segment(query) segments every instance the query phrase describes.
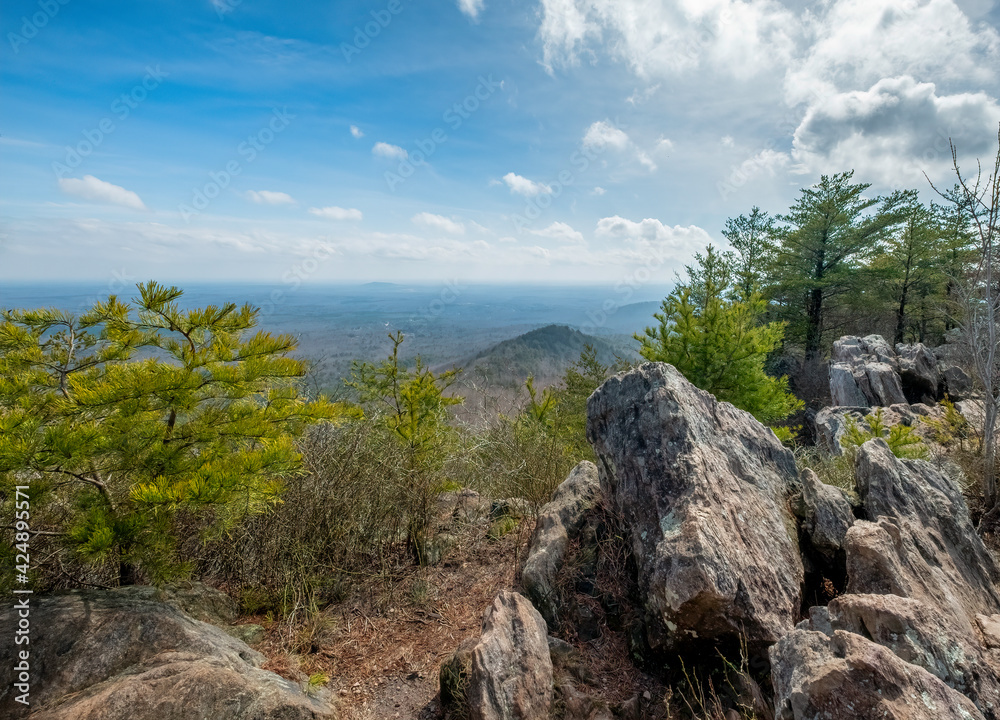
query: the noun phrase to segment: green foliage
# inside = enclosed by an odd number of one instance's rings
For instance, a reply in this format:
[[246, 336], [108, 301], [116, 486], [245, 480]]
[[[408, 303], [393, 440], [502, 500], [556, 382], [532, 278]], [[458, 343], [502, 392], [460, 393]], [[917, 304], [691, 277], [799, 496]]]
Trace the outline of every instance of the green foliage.
[[801, 426], [796, 426], [792, 427], [786, 426], [771, 426], [770, 428], [774, 433], [780, 442], [787, 446], [791, 447], [795, 446], [798, 435], [798, 431], [801, 430]]
[[799, 198], [787, 213], [777, 218], [786, 225], [780, 232], [774, 262], [775, 286], [770, 293], [780, 301], [783, 318], [789, 321], [789, 336], [804, 346], [807, 356], [814, 357], [821, 350], [829, 324], [827, 317], [830, 303], [845, 295], [861, 296], [872, 280], [866, 265], [881, 243], [902, 220], [901, 208], [909, 196], [900, 191], [887, 197], [865, 197], [869, 184], [852, 183], [853, 171], [821, 178], [818, 184], [802, 190]]
[[644, 336], [636, 335], [641, 344], [640, 352], [646, 360], [667, 362], [673, 365], [692, 383], [721, 399], [750, 412], [762, 422], [773, 422], [784, 418], [803, 405], [788, 390], [786, 378], [774, 378], [767, 375], [763, 367], [768, 354], [780, 345], [784, 330], [782, 323], [760, 323], [766, 307], [764, 301], [756, 295], [744, 301], [727, 296], [729, 288], [729, 270], [724, 260], [710, 245], [704, 256], [697, 255], [698, 267], [689, 269], [689, 282], [678, 286], [662, 303], [662, 311], [654, 315], [660, 325], [647, 328]]
[[841, 440], [841, 444], [846, 448], [854, 448], [859, 447], [869, 440], [876, 438], [884, 439], [895, 456], [900, 458], [919, 459], [926, 459], [930, 456], [928, 449], [912, 427], [900, 423], [890, 426], [885, 422], [884, 409], [880, 407], [873, 413], [865, 417], [868, 428], [863, 428], [852, 418], [847, 418], [847, 427], [845, 435]]
[[292, 337], [250, 332], [258, 322], [256, 308], [231, 304], [184, 311], [179, 304], [183, 291], [151, 282], [138, 286], [140, 296], [126, 303], [111, 295], [78, 318], [57, 310], [5, 310], [0, 328], [0, 489], [9, 504], [13, 485], [31, 483], [33, 525], [59, 534], [61, 545], [89, 564], [119, 564], [119, 582], [134, 583], [140, 570], [156, 581], [182, 569], [174, 557], [173, 523], [179, 513], [193, 514], [229, 526], [245, 514], [261, 512], [277, 503], [285, 481], [300, 472], [301, 460], [293, 442], [307, 425], [340, 416], [340, 409], [324, 400], [308, 402], [301, 393], [302, 362], [287, 356], [296, 347]]
[[399, 349], [405, 338], [400, 331], [389, 336], [394, 346], [389, 357], [378, 365], [367, 362], [355, 362], [352, 367], [352, 378], [348, 385], [358, 391], [361, 403], [383, 420], [388, 428], [396, 435], [408, 452], [412, 470], [426, 471], [440, 468], [443, 464], [445, 451], [448, 442], [449, 416], [446, 408], [463, 403], [463, 398], [444, 395], [461, 371], [454, 369], [438, 374], [433, 373], [418, 356], [414, 369], [408, 369], [399, 359]]
[[393, 343], [393, 349], [388, 359], [377, 365], [366, 362], [355, 362], [352, 368], [352, 379], [347, 385], [357, 390], [362, 405], [389, 429], [404, 450], [407, 487], [412, 499], [407, 504], [411, 511], [408, 531], [409, 543], [418, 561], [423, 562], [427, 531], [434, 499], [444, 480], [440, 474], [455, 440], [448, 408], [463, 403], [463, 398], [447, 396], [445, 392], [454, 382], [460, 370], [456, 369], [436, 374], [426, 367], [418, 356], [414, 368], [409, 369], [400, 360], [399, 349], [405, 338], [400, 331], [389, 336]]
[[733, 251], [730, 263], [732, 267], [735, 294], [738, 299], [745, 301], [756, 295], [761, 294], [768, 283], [768, 276], [775, 249], [774, 240], [778, 230], [775, 221], [769, 214], [754, 205], [749, 215], [741, 215], [736, 218], [727, 220], [723, 235], [729, 242]]
[[958, 450], [963, 452], [967, 449], [967, 445], [976, 445], [979, 439], [968, 421], [956, 408], [949, 398], [945, 397], [939, 404], [944, 410], [944, 417], [939, 419], [927, 418], [921, 418], [922, 422], [933, 430], [934, 441], [946, 448], [957, 447]]

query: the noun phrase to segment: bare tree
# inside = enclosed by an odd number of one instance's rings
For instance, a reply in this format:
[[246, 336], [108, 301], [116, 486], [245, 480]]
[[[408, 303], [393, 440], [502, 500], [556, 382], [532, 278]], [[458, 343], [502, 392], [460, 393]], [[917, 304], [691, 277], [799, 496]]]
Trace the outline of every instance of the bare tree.
[[1000, 129], [998, 129], [998, 149], [992, 170], [984, 173], [981, 163], [977, 163], [976, 176], [964, 177], [959, 167], [956, 146], [951, 142], [953, 166], [958, 179], [957, 194], [937, 192], [947, 199], [965, 206], [981, 252], [980, 257], [961, 294], [964, 313], [959, 325], [975, 379], [983, 391], [984, 416], [982, 446], [984, 459], [983, 486], [987, 525], [1000, 516], [995, 465], [996, 455], [996, 428], [1000, 404], [1000, 355], [997, 345], [1000, 334], [1000, 290], [998, 286], [997, 247], [1000, 231]]

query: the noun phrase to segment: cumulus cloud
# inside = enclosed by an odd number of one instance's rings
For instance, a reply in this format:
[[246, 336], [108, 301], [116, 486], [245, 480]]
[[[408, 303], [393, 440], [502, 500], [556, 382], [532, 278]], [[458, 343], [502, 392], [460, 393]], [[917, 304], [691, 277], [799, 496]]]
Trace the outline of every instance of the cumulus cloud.
[[137, 210], [146, 210], [146, 207], [140, 197], [134, 192], [108, 182], [99, 179], [91, 175], [85, 175], [82, 179], [72, 178], [59, 178], [59, 189], [66, 194], [95, 202], [116, 205]]
[[707, 232], [698, 226], [666, 226], [656, 218], [647, 218], [640, 221], [633, 221], [616, 215], [600, 219], [596, 225], [595, 235], [610, 240], [617, 240], [621, 243], [609, 253], [609, 260], [620, 262], [640, 262], [645, 264], [672, 265], [688, 260], [695, 252], [703, 249], [711, 240]]
[[404, 148], [380, 141], [375, 143], [372, 149], [372, 153], [376, 156], [392, 160], [397, 160], [402, 161], [408, 159], [408, 153]]
[[627, 153], [650, 171], [656, 170], [656, 165], [642, 149], [634, 143], [627, 133], [615, 126], [608, 120], [593, 122], [586, 131], [582, 140], [583, 147], [601, 152], [609, 148], [616, 151]]
[[532, 197], [543, 194], [550, 194], [552, 190], [550, 186], [535, 182], [529, 179], [509, 171], [502, 179], [504, 183], [508, 186], [512, 194], [519, 194], [526, 197]]
[[591, 192], [591, 194], [598, 196], [604, 195], [606, 191], [603, 187], [595, 186]]
[[365, 136], [365, 134], [359, 127], [355, 125], [350, 125], [350, 132], [355, 139], [359, 139]]
[[867, 90], [832, 94], [812, 104], [795, 133], [792, 154], [801, 171], [813, 173], [832, 172], [836, 169], [855, 168], [862, 177], [892, 186], [919, 183], [925, 171], [932, 178], [948, 174], [951, 164], [948, 140], [952, 139], [963, 156], [974, 157], [989, 154], [1000, 119], [1000, 108], [996, 100], [981, 92], [940, 95], [934, 83], [921, 83], [909, 76], [881, 79]]
[[996, 80], [996, 68], [1000, 58], [1000, 39], [995, 29], [985, 25], [973, 26], [969, 19], [952, 0], [838, 0], [829, 5], [825, 13], [815, 16], [810, 26], [812, 37], [804, 57], [792, 65], [786, 79], [786, 94], [790, 103], [809, 103], [833, 93], [867, 88], [883, 78], [907, 75], [926, 81], [944, 82], [949, 81], [987, 83]]
[[791, 56], [795, 48], [795, 33], [800, 23], [796, 15], [774, 0], [715, 0], [711, 2], [649, 2], [645, 0], [542, 0], [539, 36], [543, 44], [543, 63], [551, 70], [556, 66], [577, 64], [581, 54], [593, 54], [602, 47], [613, 57], [627, 63], [640, 77], [673, 76], [705, 66], [721, 68], [736, 76], [743, 77], [780, 65]]
[[584, 244], [585, 242], [583, 235], [568, 224], [556, 221], [543, 229], [530, 231], [532, 234], [557, 240], [561, 242], [579, 244]]
[[458, 6], [461, 12], [473, 20], [477, 20], [484, 7], [484, 0], [458, 0]]
[[456, 235], [464, 234], [466, 226], [447, 217], [426, 212], [422, 212], [412, 216], [411, 221], [415, 224], [434, 230]]
[[341, 221], [344, 220], [350, 220], [359, 221], [363, 219], [363, 215], [360, 210], [351, 208], [351, 209], [334, 206], [319, 208], [310, 208], [308, 212], [313, 215], [322, 218]]
[[295, 204], [296, 201], [289, 195], [285, 193], [265, 190], [257, 191], [250, 190], [244, 194], [248, 199], [257, 204], [277, 205], [288, 204]]

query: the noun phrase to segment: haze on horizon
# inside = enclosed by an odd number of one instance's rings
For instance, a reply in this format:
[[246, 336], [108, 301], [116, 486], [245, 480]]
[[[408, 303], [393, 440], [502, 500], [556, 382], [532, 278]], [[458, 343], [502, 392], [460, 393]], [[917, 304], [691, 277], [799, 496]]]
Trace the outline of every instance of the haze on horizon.
[[204, 0], [189, 7], [166, 2], [88, 4], [75, 0], [14, 0], [1, 19], [4, 61], [0, 65], [0, 280], [83, 280], [104, 283], [120, 274], [141, 279], [281, 282], [291, 272], [304, 272], [309, 282], [409, 281], [619, 283], [640, 273], [663, 285], [709, 241], [720, 244], [724, 221], [757, 205], [777, 214], [821, 174], [850, 170], [876, 192], [911, 186], [929, 194], [926, 178], [951, 185], [949, 138], [956, 142], [965, 168], [991, 152], [999, 120], [1000, 6], [988, 0], [834, 0], [830, 2], [577, 0], [447, 0], [422, 5], [411, 0], [283, 4], [267, 0]]

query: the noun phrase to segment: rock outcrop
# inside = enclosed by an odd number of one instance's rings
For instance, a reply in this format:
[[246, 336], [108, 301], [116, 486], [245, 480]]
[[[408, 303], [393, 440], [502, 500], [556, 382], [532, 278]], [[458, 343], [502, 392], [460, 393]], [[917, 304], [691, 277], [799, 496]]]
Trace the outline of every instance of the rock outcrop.
[[[124, 587], [115, 590], [75, 592], [31, 599], [30, 618], [32, 631], [30, 646], [0, 643], [0, 707], [5, 718], [28, 717], [27, 709], [15, 702], [14, 672], [16, 652], [29, 649], [32, 720], [160, 720], [210, 717], [214, 720], [316, 720], [335, 717], [329, 703], [306, 695], [296, 684], [260, 668], [265, 658], [219, 628], [194, 619], [168, 602], [155, 600], [153, 589]], [[16, 627], [17, 613], [8, 607], [0, 612], [0, 627]], [[218, 604], [197, 604], [208, 615], [218, 614]], [[177, 602], [192, 602], [182, 597]]]
[[526, 562], [522, 574], [522, 584], [528, 597], [540, 612], [548, 625], [553, 628], [558, 625], [559, 599], [556, 584], [557, 574], [563, 563], [568, 544], [581, 530], [587, 513], [595, 507], [600, 491], [597, 467], [589, 461], [583, 461], [574, 468], [566, 479], [557, 487], [552, 500], [543, 507], [539, 514]]
[[831, 394], [834, 406], [886, 406], [907, 402], [902, 386], [895, 352], [881, 336], [872, 335], [864, 338], [846, 336], [834, 342], [830, 368]]
[[806, 469], [801, 475], [802, 490], [800, 495], [796, 497], [793, 506], [802, 523], [802, 528], [813, 549], [830, 564], [841, 561], [844, 551], [844, 542], [848, 531], [855, 521], [851, 504], [845, 493], [836, 487], [823, 484], [812, 470]]
[[471, 720], [547, 720], [550, 716], [553, 693], [553, 671], [545, 623], [542, 617], [526, 598], [516, 593], [505, 591], [499, 594], [485, 613], [481, 638], [473, 649], [465, 698]]
[[745, 637], [752, 647], [765, 647], [791, 630], [798, 616], [804, 571], [798, 550], [796, 524], [787, 506], [799, 483], [794, 458], [769, 430], [748, 414], [692, 386], [672, 365], [650, 363], [607, 380], [589, 399], [587, 433], [599, 459], [602, 493], [625, 520], [638, 569], [640, 592], [651, 620], [646, 631], [651, 648], [678, 649], [686, 645]]
[[925, 670], [907, 663], [888, 649], [854, 633], [837, 630], [830, 635], [802, 628], [782, 638], [770, 651], [775, 700], [775, 720], [807, 720], [853, 718], [897, 720], [983, 720], [983, 715], [971, 701]]
[[1000, 597], [995, 586], [1000, 579], [997, 562], [978, 536], [961, 492], [948, 477], [928, 461], [896, 459], [883, 440], [871, 440], [861, 447], [856, 461], [857, 489], [867, 516], [878, 522], [857, 524], [847, 534], [849, 593], [886, 592], [921, 601], [963, 619], [971, 626], [977, 614], [1000, 614]]
[[972, 383], [960, 364], [960, 353], [956, 346], [944, 346], [931, 350], [921, 343], [909, 344], [898, 344], [893, 348], [880, 335], [870, 335], [863, 338], [845, 336], [834, 342], [829, 373], [831, 395], [834, 406], [853, 407], [884, 407], [904, 403], [933, 403], [948, 394], [954, 400], [965, 399], [972, 388]]

